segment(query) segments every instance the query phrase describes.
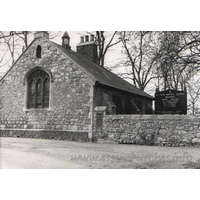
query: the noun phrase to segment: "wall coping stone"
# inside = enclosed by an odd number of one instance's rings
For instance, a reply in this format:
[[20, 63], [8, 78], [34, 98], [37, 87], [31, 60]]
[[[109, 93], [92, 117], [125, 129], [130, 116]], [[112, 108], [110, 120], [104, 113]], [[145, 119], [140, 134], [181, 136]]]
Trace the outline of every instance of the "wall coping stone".
[[85, 133], [89, 131], [84, 130], [66, 130], [52, 129], [18, 129], [12, 128], [14, 129], [10, 128], [0, 128], [0, 131], [33, 131], [38, 132], [42, 131], [49, 132], [56, 132], [54, 131], [59, 132], [76, 132]]
[[106, 110], [106, 106], [96, 106], [94, 110], [96, 112], [105, 112]]
[[162, 119], [160, 120], [164, 119], [162, 120], [170, 119], [170, 120], [174, 119], [176, 120], [178, 119], [182, 120], [186, 119], [199, 120], [200, 122], [200, 115], [106, 115], [104, 116], [108, 119], [121, 119], [125, 118], [134, 119], [142, 119], [140, 120], [144, 119], [144, 120], [148, 119], [148, 120], [150, 119], [155, 120], [160, 119], [158, 120]]

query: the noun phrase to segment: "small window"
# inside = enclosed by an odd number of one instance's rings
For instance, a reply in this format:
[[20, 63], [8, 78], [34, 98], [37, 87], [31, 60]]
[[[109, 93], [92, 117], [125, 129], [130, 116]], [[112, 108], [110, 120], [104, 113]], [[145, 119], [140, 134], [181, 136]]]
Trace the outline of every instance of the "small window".
[[39, 44], [36, 50], [36, 56], [37, 58], [41, 58], [41, 55], [42, 49], [40, 45]]
[[44, 71], [40, 69], [38, 69], [29, 75], [28, 80], [28, 97], [27, 108], [30, 109], [36, 109], [49, 108], [49, 102], [50, 84], [50, 78], [48, 74]]

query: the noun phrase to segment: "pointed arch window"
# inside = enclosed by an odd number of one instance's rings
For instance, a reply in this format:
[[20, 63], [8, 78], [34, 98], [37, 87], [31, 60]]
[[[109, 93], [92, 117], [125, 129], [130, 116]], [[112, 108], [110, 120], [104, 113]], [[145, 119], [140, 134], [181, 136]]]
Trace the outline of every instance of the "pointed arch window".
[[44, 71], [40, 69], [37, 69], [37, 70], [31, 73], [28, 77], [28, 95], [27, 108], [30, 109], [32, 108], [35, 109], [49, 108], [49, 103], [50, 85], [50, 78], [48, 74]]
[[38, 45], [36, 51], [36, 56], [37, 58], [41, 58], [42, 56], [41, 57], [42, 49], [40, 45]]

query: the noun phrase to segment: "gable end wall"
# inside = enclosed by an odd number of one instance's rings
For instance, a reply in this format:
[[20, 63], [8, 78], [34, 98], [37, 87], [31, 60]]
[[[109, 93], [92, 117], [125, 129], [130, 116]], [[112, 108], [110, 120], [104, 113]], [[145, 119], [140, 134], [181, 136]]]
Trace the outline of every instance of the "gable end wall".
[[[68, 59], [45, 39], [41, 38], [35, 40], [27, 50], [15, 64], [0, 84], [1, 84], [0, 99], [1, 97], [0, 120], [0, 129], [12, 128], [17, 129], [48, 129], [82, 131], [88, 131], [88, 127], [90, 123], [89, 113], [90, 109], [90, 77], [78, 67], [78, 66]], [[27, 72], [38, 66], [51, 71], [53, 78], [53, 82], [51, 83], [50, 100], [50, 108], [46, 110], [27, 110], [26, 107], [26, 97], [27, 99], [26, 90], [27, 85], [22, 84]], [[36, 59], [36, 51], [37, 45], [41, 45], [42, 49], [42, 59]]]

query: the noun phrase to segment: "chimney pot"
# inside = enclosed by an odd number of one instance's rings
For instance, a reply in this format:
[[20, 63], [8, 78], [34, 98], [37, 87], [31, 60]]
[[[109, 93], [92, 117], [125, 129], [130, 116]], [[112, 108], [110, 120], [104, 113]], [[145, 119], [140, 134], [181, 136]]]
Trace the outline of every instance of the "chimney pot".
[[81, 41], [79, 42], [83, 43], [84, 41], [84, 37], [82, 36], [80, 37]]
[[85, 56], [91, 60], [92, 61], [96, 63], [97, 63], [97, 45], [95, 41], [92, 41], [93, 37], [92, 38], [91, 34], [89, 39], [89, 35], [88, 35], [80, 37], [81, 38], [81, 42], [78, 44], [77, 45], [77, 52]]
[[92, 35], [94, 34], [90, 35], [90, 41], [94, 41], [94, 35]]
[[88, 42], [89, 40], [89, 36], [87, 34], [85, 37], [85, 42]]

